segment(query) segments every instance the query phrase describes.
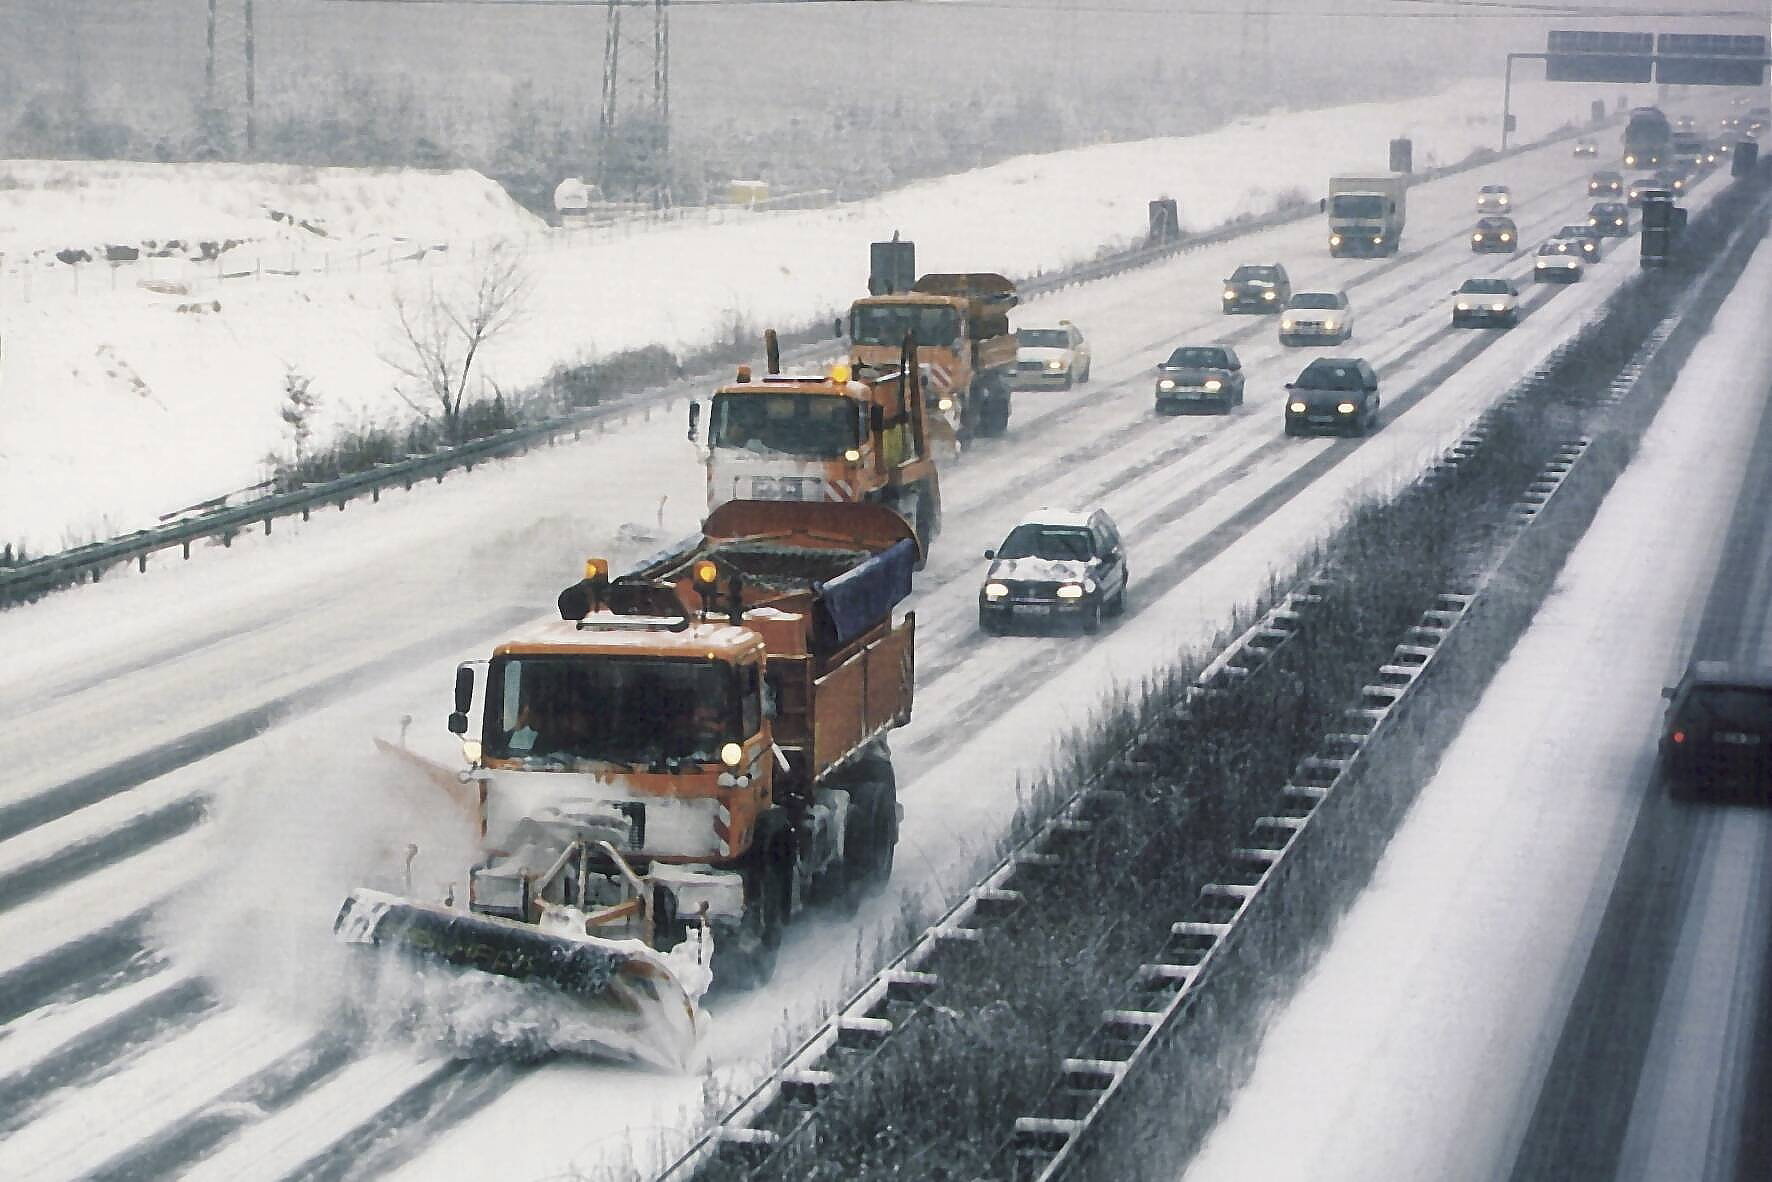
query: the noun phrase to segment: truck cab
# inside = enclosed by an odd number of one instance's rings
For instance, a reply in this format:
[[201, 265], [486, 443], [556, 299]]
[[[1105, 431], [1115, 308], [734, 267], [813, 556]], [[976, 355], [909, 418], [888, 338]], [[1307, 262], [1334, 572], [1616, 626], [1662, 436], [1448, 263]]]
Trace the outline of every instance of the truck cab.
[[910, 289], [867, 297], [852, 304], [848, 323], [852, 359], [860, 365], [881, 366], [895, 364], [907, 335], [915, 342], [916, 359], [930, 374], [924, 393], [929, 408], [948, 422], [956, 439], [964, 440], [976, 435], [1000, 435], [1007, 431], [1011, 393], [1017, 362], [1017, 346], [1007, 315], [1018, 302], [1013, 284], [1003, 276], [990, 273], [935, 274], [922, 275]]
[[1330, 253], [1332, 257], [1392, 255], [1399, 249], [1406, 218], [1407, 176], [1398, 172], [1367, 176], [1339, 176], [1331, 178], [1325, 204], [1328, 220]]

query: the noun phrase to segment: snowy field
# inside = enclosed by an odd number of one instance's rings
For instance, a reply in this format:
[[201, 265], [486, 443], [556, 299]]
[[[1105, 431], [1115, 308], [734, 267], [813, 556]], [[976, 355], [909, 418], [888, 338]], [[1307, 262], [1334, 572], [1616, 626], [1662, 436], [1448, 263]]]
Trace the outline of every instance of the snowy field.
[[[748, 1085], [865, 966], [904, 912], [925, 912], [967, 887], [1054, 745], [1112, 686], [1134, 683], [1213, 631], [1328, 529], [1340, 507], [1412, 475], [1637, 269], [1626, 242], [1573, 287], [1528, 290], [1522, 325], [1502, 334], [1450, 329], [1446, 297], [1469, 274], [1530, 275], [1530, 256], [1472, 258], [1466, 238], [1478, 184], [1512, 184], [1523, 238], [1531, 242], [1584, 213], [1587, 164], [1558, 145], [1422, 186], [1410, 195], [1410, 244], [1397, 260], [1328, 259], [1317, 221], [1286, 225], [1033, 302], [1027, 323], [1074, 319], [1095, 342], [1095, 381], [1070, 392], [1018, 396], [1008, 438], [983, 442], [943, 476], [946, 527], [910, 605], [919, 613], [917, 717], [892, 743], [906, 819], [890, 890], [852, 923], [817, 917], [789, 933], [774, 987], [715, 1001], [709, 1078], [665, 1076], [568, 1059], [523, 1072], [438, 1057], [424, 1041], [342, 1045], [334, 1015], [348, 993], [325, 943], [334, 904], [380, 847], [420, 841], [424, 875], [459, 873], [458, 836], [367, 752], [410, 715], [413, 744], [450, 757], [441, 718], [453, 667], [547, 605], [590, 553], [622, 562], [695, 528], [704, 491], [695, 449], [683, 439], [680, 398], [648, 422], [302, 523], [184, 562], [168, 559], [0, 616], [0, 647], [16, 656], [0, 695], [0, 756], [10, 769], [0, 827], [0, 971], [30, 1008], [0, 1028], [1, 1177], [74, 1178], [101, 1170], [221, 1178], [288, 1175], [335, 1151], [338, 1177], [389, 1176], [393, 1165], [348, 1167], [383, 1141], [404, 1145], [404, 1178], [540, 1178], [664, 1157], [690, 1137], [705, 1089]], [[980, 557], [1028, 507], [1041, 503], [1101, 504], [1120, 522], [1134, 567], [1130, 612], [1095, 638], [980, 637], [974, 625]], [[1280, 433], [1282, 387], [1313, 353], [1278, 346], [1271, 319], [1222, 317], [1215, 281], [1244, 258], [1283, 258], [1301, 285], [1346, 288], [1361, 311], [1354, 347], [1380, 370], [1388, 409], [1382, 429], [1367, 440], [1287, 440]], [[1152, 365], [1180, 340], [1233, 340], [1249, 373], [1248, 404], [1231, 415], [1160, 419], [1151, 412]], [[1265, 158], [1265, 131], [1242, 143], [1237, 159]], [[42, 1069], [63, 1086], [26, 1087]], [[377, 1124], [396, 1102], [408, 1116]]]
[[[1643, 445], [1559, 578], [1558, 585], [1422, 793], [1360, 900], [1341, 922], [1333, 944], [1268, 1030], [1253, 1077], [1184, 1177], [1189, 1182], [1252, 1178], [1316, 1181], [1421, 1178], [1471, 1182], [1508, 1177], [1590, 949], [1650, 773], [1663, 705], [1660, 688], [1675, 681], [1689, 655], [1738, 496], [1743, 472], [1772, 381], [1772, 351], [1760, 327], [1772, 297], [1772, 246], [1762, 243], [1736, 291], [1687, 365]], [[1698, 1178], [1714, 1145], [1709, 1102], [1723, 1099], [1722, 1081], [1693, 1074], [1646, 1104], [1646, 1118], [1675, 1121], [1683, 1157], [1651, 1157], [1651, 1134], [1635, 1128], [1625, 1159], [1641, 1178]], [[1744, 1031], [1729, 1028], [1728, 980], [1698, 967], [1687, 1051], [1726, 1047]], [[1740, 809], [1747, 856], [1718, 864], [1736, 873], [1730, 908], [1751, 902], [1765, 816]]]
[[[484, 376], [508, 390], [544, 377], [553, 367], [655, 342], [679, 350], [772, 325], [798, 325], [839, 313], [864, 286], [867, 242], [897, 231], [918, 243], [921, 268], [1029, 274], [1091, 257], [1101, 245], [1141, 239], [1150, 197], [1177, 197], [1185, 226], [1200, 228], [1270, 207], [1277, 197], [1318, 194], [1331, 172], [1383, 167], [1390, 137], [1412, 136], [1417, 167], [1454, 162], [1498, 142], [1499, 83], [1470, 81], [1430, 99], [1267, 115], [1204, 134], [1025, 157], [834, 209], [733, 216], [615, 232], [548, 233], [474, 174], [357, 174], [348, 171], [5, 162], [13, 187], [0, 190], [0, 539], [42, 552], [156, 523], [157, 516], [262, 480], [265, 456], [291, 450], [279, 409], [290, 370], [310, 378], [320, 401], [316, 433], [411, 416], [390, 361], [400, 354], [391, 301], [469, 281], [497, 240], [519, 243], [529, 281], [524, 318], [486, 353]], [[73, 268], [35, 253], [59, 243], [84, 249], [148, 239], [247, 239], [219, 262], [189, 264], [171, 259]], [[1628, 88], [1515, 84], [1514, 105], [1525, 138], [1586, 118], [1590, 98], [1616, 101]], [[269, 215], [274, 209], [324, 230], [327, 237]], [[404, 248], [446, 242], [447, 251]]]

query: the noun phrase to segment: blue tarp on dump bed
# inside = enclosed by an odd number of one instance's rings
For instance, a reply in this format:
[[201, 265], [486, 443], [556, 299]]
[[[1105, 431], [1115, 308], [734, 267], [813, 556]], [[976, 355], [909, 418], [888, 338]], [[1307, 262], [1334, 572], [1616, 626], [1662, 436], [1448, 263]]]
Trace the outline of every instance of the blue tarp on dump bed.
[[916, 544], [909, 539], [900, 541], [852, 569], [822, 585], [820, 601], [834, 631], [836, 645], [844, 645], [887, 617], [894, 606], [908, 596], [917, 559]]

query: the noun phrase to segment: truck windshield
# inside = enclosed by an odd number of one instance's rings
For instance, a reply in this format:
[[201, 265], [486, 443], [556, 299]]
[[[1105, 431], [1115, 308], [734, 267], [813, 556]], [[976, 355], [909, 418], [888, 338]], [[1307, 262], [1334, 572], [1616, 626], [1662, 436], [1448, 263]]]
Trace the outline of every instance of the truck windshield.
[[667, 759], [715, 760], [721, 744], [745, 738], [743, 722], [753, 710], [740, 711], [740, 673], [726, 663], [681, 659], [546, 655], [498, 658], [492, 662], [484, 740], [488, 758], [569, 758], [645, 766]]
[[952, 347], [959, 337], [960, 327], [957, 309], [947, 304], [924, 306], [905, 304], [858, 304], [851, 311], [851, 339], [855, 345], [901, 346], [907, 333], [914, 334], [915, 344], [925, 347]]
[[1337, 194], [1330, 199], [1329, 215], [1340, 218], [1377, 219], [1385, 216], [1387, 199], [1379, 194]]
[[861, 409], [849, 399], [830, 395], [792, 392], [721, 393], [713, 400], [709, 438], [713, 447], [743, 449], [759, 454], [779, 454], [811, 459], [831, 459], [859, 446], [861, 435]]

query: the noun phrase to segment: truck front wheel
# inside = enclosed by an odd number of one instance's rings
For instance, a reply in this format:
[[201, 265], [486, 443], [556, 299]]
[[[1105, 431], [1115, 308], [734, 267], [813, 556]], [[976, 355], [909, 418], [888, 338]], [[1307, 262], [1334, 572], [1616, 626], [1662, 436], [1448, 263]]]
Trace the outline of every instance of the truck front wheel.
[[[792, 899], [793, 851], [791, 836], [779, 826], [767, 826], [768, 833], [759, 833], [755, 863], [745, 871], [746, 895], [744, 917], [734, 930], [716, 941], [711, 970], [715, 983], [745, 990], [763, 985], [773, 975]], [[769, 819], [767, 815], [758, 827], [763, 831]]]

